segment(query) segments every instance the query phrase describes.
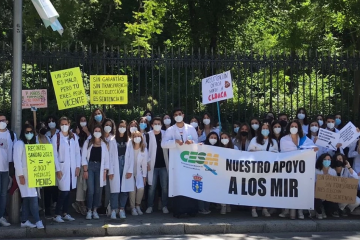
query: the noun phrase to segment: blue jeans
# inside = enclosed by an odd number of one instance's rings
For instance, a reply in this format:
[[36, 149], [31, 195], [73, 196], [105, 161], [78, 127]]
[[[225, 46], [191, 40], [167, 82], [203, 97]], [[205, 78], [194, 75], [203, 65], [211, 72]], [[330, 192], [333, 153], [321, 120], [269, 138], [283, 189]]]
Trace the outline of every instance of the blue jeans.
[[9, 181], [9, 172], [0, 172], [0, 218], [2, 218], [4, 214], [6, 206], [7, 194], [8, 187]]
[[57, 202], [55, 211], [55, 215], [61, 215], [61, 210], [62, 212], [63, 213], [68, 213], [69, 201], [69, 195], [70, 191], [59, 191], [58, 201]]
[[21, 221], [24, 222], [28, 220], [29, 220], [29, 214], [31, 211], [31, 214], [34, 218], [36, 223], [37, 222], [40, 221], [39, 212], [38, 201], [38, 197], [25, 197], [21, 199], [23, 200], [22, 204]]
[[[110, 203], [112, 211], [113, 210], [119, 209], [119, 205], [120, 207], [120, 208], [124, 209], [128, 198], [128, 192], [122, 192], [118, 193], [111, 193]], [[124, 165], [125, 161], [125, 156], [120, 156], [118, 157], [119, 163], [120, 181], [120, 182], [122, 181]]]
[[88, 165], [88, 169], [87, 190], [87, 207], [89, 210], [100, 207], [101, 203], [101, 193], [102, 189], [100, 186], [100, 175], [101, 163], [99, 162], [95, 163], [93, 162], [89, 162]]
[[198, 203], [199, 212], [200, 211], [209, 211], [210, 206], [210, 202], [203, 201], [199, 200]]
[[166, 167], [162, 167], [164, 168], [154, 168], [153, 180], [152, 184], [149, 188], [148, 195], [148, 207], [153, 207], [154, 201], [154, 197], [157, 186], [158, 176], [160, 179], [161, 190], [162, 196], [161, 195], [162, 202], [162, 206], [165, 207], [167, 206], [168, 194], [168, 175]]

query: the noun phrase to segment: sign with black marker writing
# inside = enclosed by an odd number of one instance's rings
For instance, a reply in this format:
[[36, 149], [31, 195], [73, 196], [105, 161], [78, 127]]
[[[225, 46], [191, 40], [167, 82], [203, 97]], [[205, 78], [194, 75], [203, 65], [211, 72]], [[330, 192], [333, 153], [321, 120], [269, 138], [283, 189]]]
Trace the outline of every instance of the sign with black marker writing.
[[339, 137], [340, 137], [338, 133], [333, 132], [326, 129], [321, 128], [319, 129], [318, 138], [315, 144], [318, 146], [327, 148], [332, 150], [336, 150], [337, 149], [336, 146], [339, 142]]

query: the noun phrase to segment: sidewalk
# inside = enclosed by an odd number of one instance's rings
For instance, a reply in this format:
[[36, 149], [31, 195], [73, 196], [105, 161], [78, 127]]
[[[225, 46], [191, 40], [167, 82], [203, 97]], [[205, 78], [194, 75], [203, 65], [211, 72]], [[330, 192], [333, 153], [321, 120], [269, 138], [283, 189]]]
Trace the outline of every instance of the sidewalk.
[[126, 220], [112, 220], [104, 216], [100, 216], [100, 220], [87, 220], [82, 216], [76, 214], [72, 214], [77, 220], [73, 222], [55, 223], [50, 220], [43, 221], [46, 226], [44, 230], [30, 229], [24, 229], [19, 226], [4, 227], [0, 227], [0, 239], [21, 238], [86, 237], [121, 236], [146, 235], [169, 235], [192, 234], [214, 234], [237, 233], [265, 233], [288, 232], [313, 232], [336, 231], [355, 231], [360, 229], [360, 216], [353, 216], [337, 218], [329, 218], [322, 220], [316, 220], [308, 218], [304, 220], [297, 220], [283, 219], [276, 216], [268, 218], [262, 217], [256, 218], [252, 218], [249, 211], [234, 211], [225, 215], [221, 215], [217, 211], [207, 215], [199, 215], [193, 218], [175, 218], [171, 214], [163, 214], [159, 212], [155, 212], [151, 214], [145, 214], [142, 216], [132, 216], [128, 212]]

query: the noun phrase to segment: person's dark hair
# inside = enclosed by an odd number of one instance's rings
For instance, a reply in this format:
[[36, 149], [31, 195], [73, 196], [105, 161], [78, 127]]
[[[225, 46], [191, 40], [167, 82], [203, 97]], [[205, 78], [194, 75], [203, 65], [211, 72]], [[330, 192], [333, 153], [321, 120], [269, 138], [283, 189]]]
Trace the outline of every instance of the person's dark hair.
[[89, 140], [88, 147], [89, 148], [93, 145], [95, 141], [94, 132], [96, 128], [100, 128], [102, 134], [100, 138], [102, 141], [108, 145], [108, 143], [105, 138], [104, 135], [104, 131], [102, 127], [102, 125], [98, 124], [96, 124], [91, 132], [91, 139]]
[[273, 121], [275, 120], [275, 116], [277, 116], [272, 112], [266, 112], [268, 113], [264, 114], [264, 119], [263, 117], [264, 121], [267, 120], [269, 120], [269, 118], [267, 117], [270, 113], [271, 114], [273, 115], [272, 120], [271, 122], [268, 121], [270, 125], [272, 122]]
[[146, 110], [143, 115], [144, 118], [149, 112], [151, 117], [153, 120], [154, 115], [153, 115], [152, 111], [148, 110]]
[[133, 123], [135, 123], [137, 127], [137, 131], [140, 131], [139, 123], [135, 120], [132, 120], [127, 126], [127, 134], [129, 139], [130, 139], [132, 134], [131, 135], [130, 129], [130, 125]]
[[[20, 135], [19, 139], [25, 143], [23, 144], [36, 144], [36, 135], [35, 130], [33, 126], [29, 124], [25, 124], [22, 129]], [[30, 128], [33, 134], [33, 138], [29, 141], [26, 139], [25, 134], [27, 128]]]
[[[272, 139], [276, 139], [276, 138], [275, 134], [273, 130], [275, 125], [277, 124], [281, 125], [280, 126], [282, 130], [281, 122], [278, 120], [274, 120], [272, 124], [271, 125], [271, 131]], [[280, 139], [284, 136], [284, 132], [282, 131], [281, 130], [280, 135], [279, 139]]]
[[301, 112], [299, 111], [304, 111], [305, 117], [303, 120], [304, 125], [308, 125], [308, 116], [307, 112], [305, 108], [302, 107], [298, 109], [296, 113], [296, 115], [294, 119], [297, 119], [298, 121], [298, 117], [297, 115]]
[[[119, 143], [125, 140], [125, 142], [127, 142], [129, 138], [128, 137], [128, 126], [126, 121], [125, 120], [121, 120], [117, 126], [119, 126], [116, 129], [116, 137], [115, 137], [117, 142]], [[120, 124], [124, 123], [126, 127], [126, 130], [122, 139], [120, 136], [120, 133], [118, 129], [120, 125]]]
[[273, 146], [272, 136], [272, 132], [271, 125], [268, 123], [262, 123], [259, 127], [257, 131], [256, 142], [261, 145], [264, 145], [264, 137], [261, 132], [264, 125], [268, 126], [269, 131], [268, 140], [271, 146]]
[[[106, 117], [105, 113], [99, 108], [96, 108], [93, 110], [88, 123], [88, 128], [90, 132], [93, 132], [94, 128], [94, 126], [98, 124], [102, 124]], [[96, 111], [100, 111], [100, 112], [102, 116], [102, 121], [98, 123], [96, 122], [95, 117], [95, 113]]]
[[325, 153], [321, 155], [317, 158], [315, 166], [315, 168], [319, 170], [322, 170], [323, 166], [323, 163], [322, 163], [325, 158], [325, 157], [330, 156], [330, 159], [332, 159], [330, 154], [329, 153]]
[[217, 139], [217, 143], [214, 145], [211, 146], [220, 146], [220, 140], [218, 134], [215, 132], [213, 131], [211, 132], [207, 135], [205, 142], [204, 140], [204, 145], [211, 145], [209, 141], [211, 135], [216, 135]]
[[168, 114], [164, 114], [162, 118], [162, 130], [166, 130], [166, 127], [164, 123], [165, 117], [165, 116], [169, 116], [171, 121], [170, 125], [171, 127], [174, 123], [173, 116], [171, 116]]
[[336, 168], [336, 164], [337, 158], [340, 154], [341, 157], [342, 155], [343, 163], [342, 167], [345, 167], [347, 159], [346, 155], [345, 155], [341, 153], [337, 153], [332, 157], [331, 162], [331, 168]]
[[157, 116], [153, 118], [152, 117], [151, 125], [153, 125], [154, 121], [160, 121], [161, 125], [164, 125], [162, 121], [162, 118], [158, 116]]
[[[228, 133], [222, 132], [224, 133], [221, 133], [220, 137], [220, 141], [219, 146], [222, 147], [232, 149], [234, 149], [234, 145], [232, 139], [231, 141], [231, 137]], [[226, 147], [221, 141], [221, 137], [222, 135], [226, 135], [229, 139], [229, 142]]]
[[116, 133], [116, 125], [114, 121], [115, 120], [109, 119], [111, 118], [107, 118], [103, 121], [102, 125], [102, 129], [104, 129], [106, 122], [110, 121], [112, 126], [110, 127], [112, 128], [110, 132], [110, 134], [111, 134], [115, 135]]
[[[83, 130], [80, 124], [80, 122], [81, 118], [85, 118], [86, 120], [86, 116], [82, 114], [78, 116], [76, 122], [76, 127], [74, 128], [73, 129], [74, 134], [76, 132], [76, 128], [78, 128], [80, 132], [78, 135], [79, 141], [78, 139], [79, 143], [79, 146], [82, 148], [85, 141], [87, 140], [88, 136]], [[90, 132], [90, 129], [89, 130]]]
[[194, 116], [190, 118], [189, 125], [192, 119], [196, 119], [198, 123], [198, 127], [194, 129], [196, 129], [197, 132], [199, 128], [202, 129], [203, 129], [203, 124], [200, 120], [199, 117], [195, 116]]
[[[324, 126], [323, 124], [322, 128], [327, 129], [327, 122], [330, 118], [331, 119], [335, 121], [335, 115], [327, 115], [325, 119], [324, 120]], [[335, 132], [336, 127], [334, 125], [334, 129], [332, 131]], [[330, 131], [332, 130], [328, 130]]]
[[[308, 125], [308, 133], [306, 135], [310, 140], [312, 136], [311, 133], [312, 135], [311, 128], [311, 124], [313, 123], [317, 123], [319, 125], [317, 121], [318, 120], [312, 120], [314, 121], [310, 121]], [[319, 126], [319, 130], [321, 127], [322, 126]], [[317, 136], [319, 131], [318, 129]]]
[[251, 131], [251, 127], [246, 123], [241, 123], [243, 124], [240, 124], [239, 130], [236, 136], [236, 138], [240, 143], [242, 139], [241, 130], [243, 126], [246, 126], [248, 129], [248, 133], [247, 140], [251, 141], [249, 140], [251, 140], [253, 136]]
[[251, 121], [256, 120], [259, 122], [259, 129], [260, 127], [262, 124], [262, 123], [259, 118], [255, 117], [254, 117], [250, 119], [249, 124], [250, 128], [251, 136], [254, 136], [255, 137], [257, 132], [251, 127]]
[[150, 131], [150, 127], [151, 127], [149, 122], [146, 117], [140, 117], [138, 123], [139, 121], [139, 129], [140, 127], [141, 120], [145, 120], [145, 121], [147, 125], [146, 129], [143, 131], [148, 132]]
[[297, 133], [301, 139], [304, 135], [301, 124], [300, 123], [297, 119], [293, 119], [295, 120], [290, 121], [286, 128], [286, 135], [289, 135], [290, 133], [290, 127], [292, 123], [296, 123], [298, 128], [298, 133]]
[[49, 122], [50, 124], [50, 120], [51, 118], [53, 123], [54, 121], [56, 125], [56, 127], [54, 128], [59, 129], [58, 121], [57, 117], [53, 115], [49, 115], [46, 119], [46, 125], [47, 129], [51, 129], [48, 127]]
[[3, 116], [7, 119], [5, 114], [1, 112], [0, 111], [0, 116]]
[[209, 123], [210, 129], [214, 127], [215, 126], [216, 126], [214, 121], [211, 115], [207, 112], [203, 114], [201, 119], [201, 123], [204, 129], [205, 125], [206, 124], [203, 124], [204, 117], [207, 116], [208, 116], [210, 120], [210, 125]]
[[289, 119], [289, 118], [288, 114], [284, 113], [279, 113], [278, 116], [278, 121], [281, 116], [286, 116], [288, 121]]
[[174, 116], [175, 112], [180, 111], [183, 115], [184, 113], [184, 111], [180, 108], [175, 108], [172, 113], [172, 116]]

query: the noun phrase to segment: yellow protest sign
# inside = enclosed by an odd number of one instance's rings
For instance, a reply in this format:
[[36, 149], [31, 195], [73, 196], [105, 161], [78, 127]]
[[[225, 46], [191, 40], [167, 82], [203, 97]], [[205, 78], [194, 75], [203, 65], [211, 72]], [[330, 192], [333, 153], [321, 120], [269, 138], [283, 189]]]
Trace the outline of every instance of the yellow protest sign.
[[32, 188], [34, 187], [38, 187], [55, 186], [56, 181], [55, 170], [55, 165], [53, 151], [53, 146], [50, 144], [26, 144], [27, 167], [28, 169], [28, 187]]
[[85, 92], [82, 78], [80, 69], [80, 67], [73, 68], [54, 72], [51, 72], [51, 76], [54, 88], [58, 106], [59, 110], [67, 109], [85, 105], [87, 104], [87, 97]]
[[128, 104], [128, 79], [127, 75], [90, 75], [90, 104]]

